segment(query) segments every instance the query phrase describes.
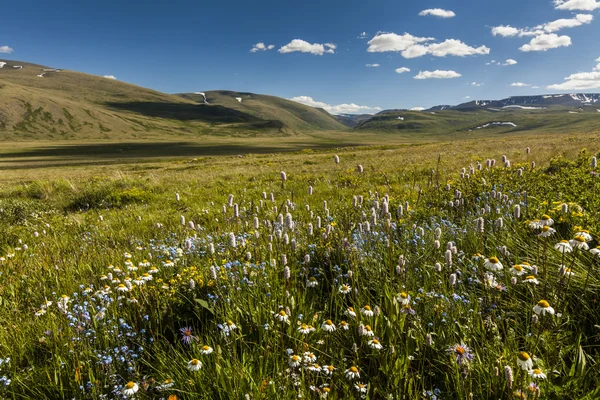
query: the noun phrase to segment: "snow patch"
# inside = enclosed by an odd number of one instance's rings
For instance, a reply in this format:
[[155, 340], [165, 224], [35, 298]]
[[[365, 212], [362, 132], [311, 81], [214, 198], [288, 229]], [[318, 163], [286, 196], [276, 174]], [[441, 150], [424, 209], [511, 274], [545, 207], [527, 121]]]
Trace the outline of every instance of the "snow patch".
[[241, 103], [242, 102], [242, 98], [240, 97], [238, 97], [234, 98], [239, 102]]
[[0, 68], [1, 68], [5, 67], [3, 66], [6, 65], [6, 62], [0, 62]]
[[530, 106], [512, 105], [508, 105], [501, 108], [514, 108], [531, 110], [536, 109], [546, 109], [546, 107], [534, 107]]
[[40, 73], [42, 74], [40, 74], [36, 76], [41, 78], [44, 77], [45, 73]]
[[578, 112], [572, 111], [567, 112], [570, 114], [578, 114]]
[[18, 69], [22, 69], [23, 67], [24, 66], [17, 65], [15, 66], [13, 66], [13, 68]]
[[[435, 115], [436, 113], [435, 112], [431, 112], [429, 113]], [[600, 110], [598, 110], [599, 111], [600, 113]]]
[[203, 92], [194, 92], [194, 94], [201, 95], [203, 98], [205, 104], [208, 104], [205, 93]]
[[397, 117], [397, 120], [401, 120], [404, 121], [404, 117], [399, 117], [401, 116]]
[[492, 126], [508, 126], [517, 127], [517, 125], [512, 122], [491, 122], [480, 126], [475, 128], [475, 129], [479, 129], [486, 128]]

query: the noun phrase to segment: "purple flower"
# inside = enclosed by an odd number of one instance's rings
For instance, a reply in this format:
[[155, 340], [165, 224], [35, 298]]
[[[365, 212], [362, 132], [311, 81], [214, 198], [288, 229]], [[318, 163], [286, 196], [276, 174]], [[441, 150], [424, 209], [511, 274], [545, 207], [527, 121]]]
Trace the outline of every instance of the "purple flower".
[[189, 327], [186, 327], [180, 328], [180, 332], [182, 336], [181, 340], [184, 344], [189, 345], [191, 341], [195, 339], [195, 338], [192, 334], [192, 327], [187, 326]]
[[474, 356], [470, 348], [464, 344], [460, 343], [462, 344], [457, 344], [450, 347], [448, 351], [456, 356], [456, 362], [460, 365], [464, 363], [468, 363], [469, 361], [473, 360]]

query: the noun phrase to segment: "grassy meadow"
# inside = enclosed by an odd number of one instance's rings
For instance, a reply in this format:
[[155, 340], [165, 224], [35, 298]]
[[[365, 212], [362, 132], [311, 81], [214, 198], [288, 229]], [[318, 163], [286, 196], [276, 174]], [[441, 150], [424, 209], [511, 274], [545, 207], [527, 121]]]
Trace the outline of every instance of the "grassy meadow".
[[0, 154], [0, 398], [13, 399], [438, 399], [600, 399], [599, 292], [600, 176], [594, 157], [600, 156], [599, 134], [585, 133], [577, 135], [469, 136], [418, 143], [393, 135], [318, 136], [312, 148], [305, 137], [283, 142], [227, 140], [196, 142], [89, 143], [61, 146], [51, 143], [6, 143]]

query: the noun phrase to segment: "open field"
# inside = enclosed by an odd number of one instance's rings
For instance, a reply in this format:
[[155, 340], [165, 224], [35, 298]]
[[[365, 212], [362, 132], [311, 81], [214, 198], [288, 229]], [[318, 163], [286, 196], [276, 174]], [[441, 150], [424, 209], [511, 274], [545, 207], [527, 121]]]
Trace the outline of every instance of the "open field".
[[[327, 134], [314, 149], [301, 139], [280, 144], [234, 140], [209, 143], [87, 143], [64, 146], [48, 143], [6, 143], [0, 155], [0, 397], [12, 399], [132, 398], [145, 399], [290, 399], [294, 398], [457, 399], [508, 398], [598, 399], [599, 366], [597, 293], [600, 287], [599, 257], [582, 247], [596, 248], [600, 231], [600, 178], [593, 172], [592, 157], [600, 152], [599, 134], [506, 136], [405, 144], [366, 135], [360, 140], [335, 143]], [[553, 248], [562, 239], [572, 240], [576, 250], [562, 254]], [[546, 214], [554, 220], [551, 229], [529, 224]], [[486, 167], [487, 159], [496, 159], [495, 167]], [[501, 162], [502, 155], [512, 162], [508, 167]]]

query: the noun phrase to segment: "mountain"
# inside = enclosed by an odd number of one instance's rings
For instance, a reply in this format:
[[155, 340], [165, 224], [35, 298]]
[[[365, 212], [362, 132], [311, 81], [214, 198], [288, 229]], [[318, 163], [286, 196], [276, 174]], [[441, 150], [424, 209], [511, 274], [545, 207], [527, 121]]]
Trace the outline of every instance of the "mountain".
[[574, 93], [570, 94], [556, 94], [529, 96], [515, 96], [499, 100], [475, 100], [454, 106], [443, 105], [430, 108], [425, 111], [460, 110], [467, 110], [496, 108], [498, 109], [515, 107], [514, 108], [532, 109], [531, 107], [541, 108], [546, 107], [574, 107], [597, 106], [600, 108], [600, 93]]
[[340, 114], [334, 116], [336, 120], [347, 127], [354, 127], [360, 123], [373, 117], [373, 114]]
[[509, 133], [530, 132], [548, 133], [595, 132], [600, 130], [600, 102], [593, 107], [589, 106], [566, 107], [562, 106], [528, 106], [508, 104], [502, 108], [483, 105], [454, 107], [421, 111], [393, 110], [381, 112], [355, 126], [354, 130], [361, 130], [373, 132], [393, 132], [410, 136], [425, 137], [429, 136], [450, 137], [457, 134]]
[[227, 91], [205, 91], [207, 92], [186, 93], [178, 94], [179, 97], [202, 104], [217, 105], [239, 111], [265, 121], [277, 121], [281, 123], [281, 129], [295, 131], [322, 130], [337, 130], [346, 128], [333, 117], [333, 116], [322, 109], [307, 106], [296, 102], [273, 96], [243, 92]]
[[[316, 109], [276, 97], [232, 92], [208, 92], [208, 105], [192, 95], [175, 95], [163, 93], [108, 78], [18, 61], [0, 60], [0, 140], [69, 139], [155, 139], [195, 137], [206, 135], [231, 136], [286, 136], [295, 134], [302, 130], [319, 130], [342, 129], [345, 127], [323, 110]], [[243, 103], [239, 103], [234, 97], [244, 98]]]

